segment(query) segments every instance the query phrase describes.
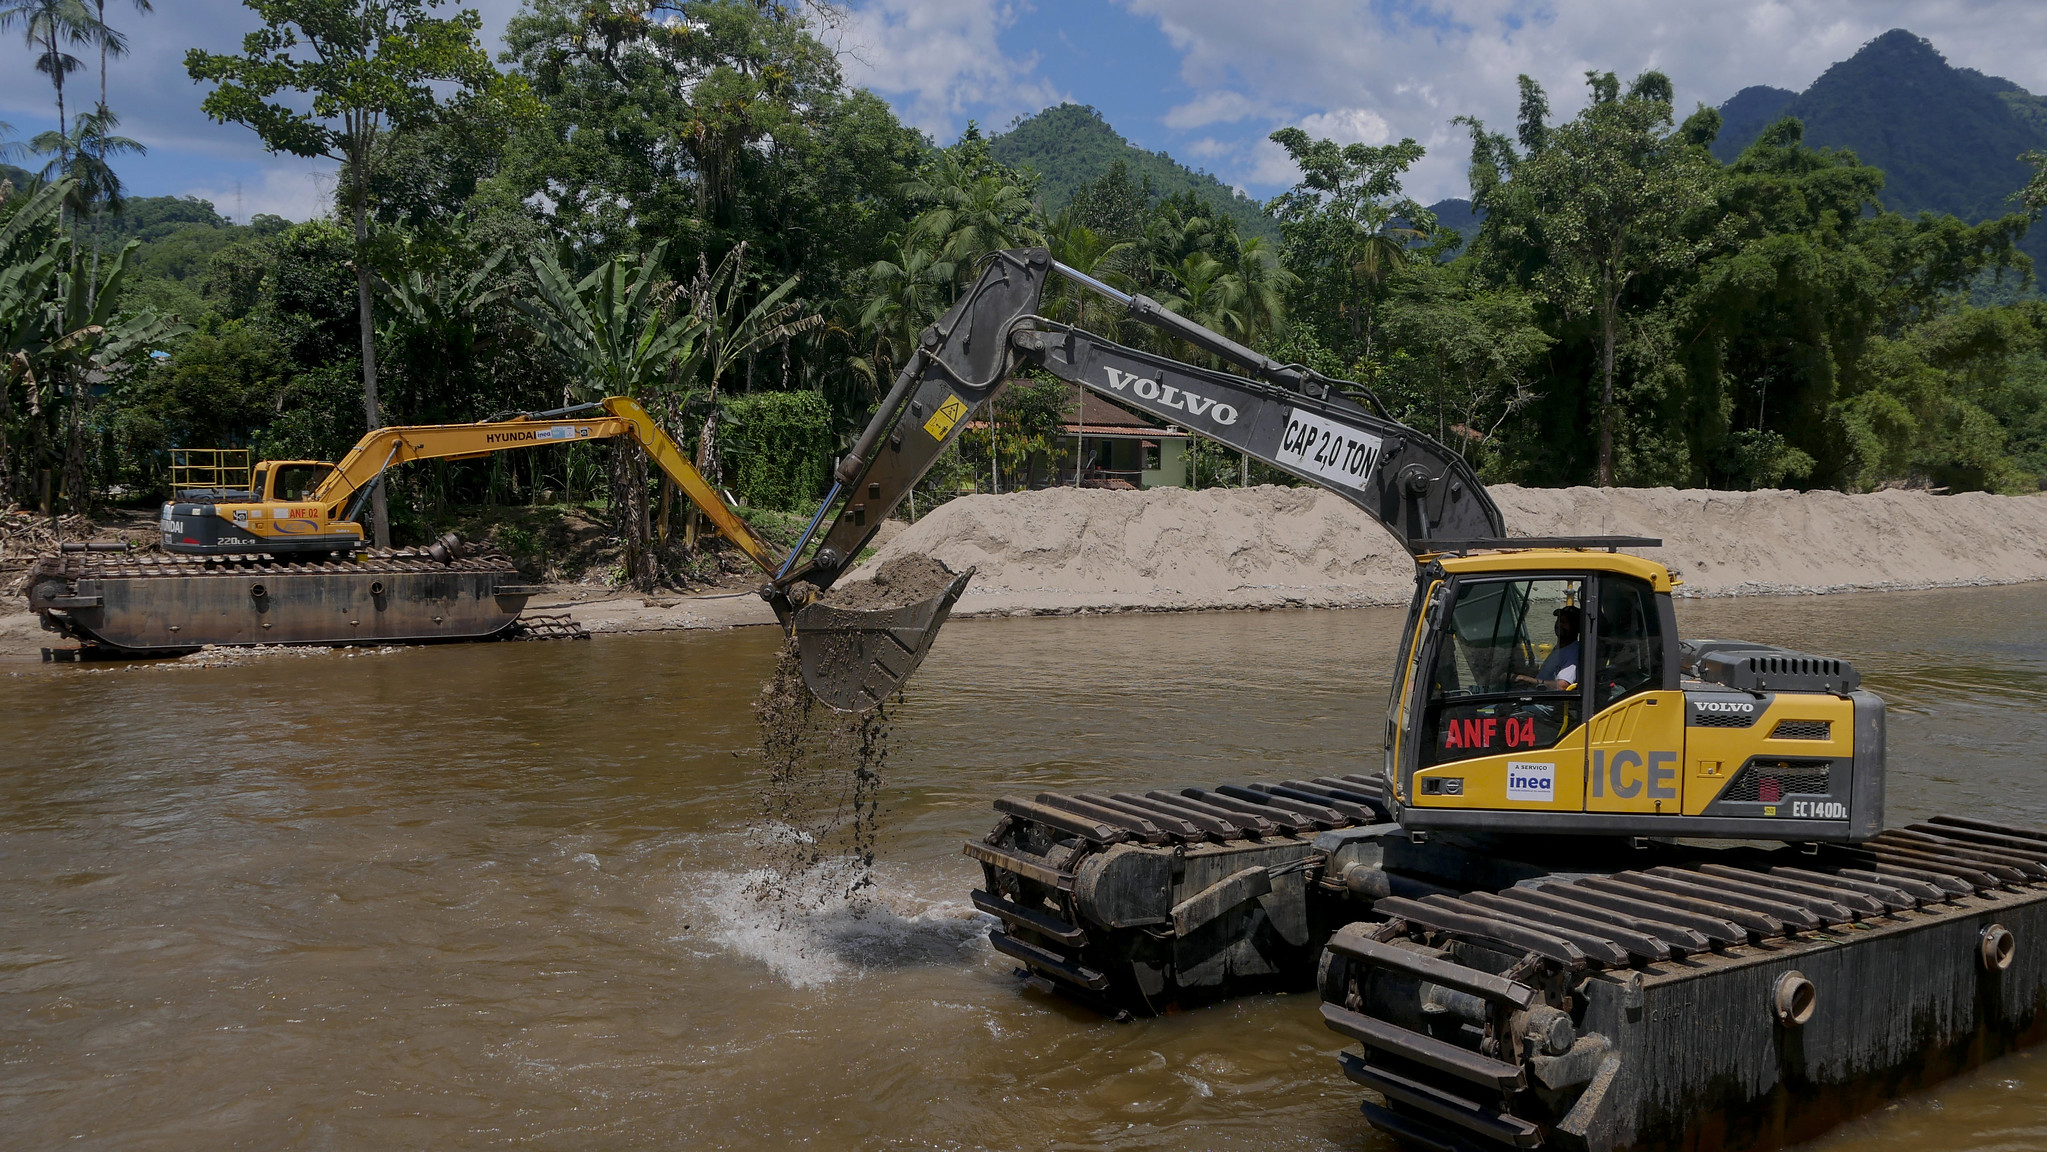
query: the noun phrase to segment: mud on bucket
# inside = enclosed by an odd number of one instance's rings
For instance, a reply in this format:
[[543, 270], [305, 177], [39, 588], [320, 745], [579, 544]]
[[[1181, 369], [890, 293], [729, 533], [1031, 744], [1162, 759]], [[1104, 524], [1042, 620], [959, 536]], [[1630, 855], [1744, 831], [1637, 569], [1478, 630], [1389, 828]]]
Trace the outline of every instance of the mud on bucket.
[[[835, 710], [860, 713], [876, 707], [895, 692], [924, 659], [942, 624], [976, 570], [971, 567], [955, 575], [935, 560], [919, 557], [921, 571], [890, 564], [869, 581], [845, 585], [793, 614], [790, 628], [797, 642], [802, 675], [813, 696]], [[899, 598], [928, 590], [936, 585], [936, 593], [909, 604], [898, 603]]]

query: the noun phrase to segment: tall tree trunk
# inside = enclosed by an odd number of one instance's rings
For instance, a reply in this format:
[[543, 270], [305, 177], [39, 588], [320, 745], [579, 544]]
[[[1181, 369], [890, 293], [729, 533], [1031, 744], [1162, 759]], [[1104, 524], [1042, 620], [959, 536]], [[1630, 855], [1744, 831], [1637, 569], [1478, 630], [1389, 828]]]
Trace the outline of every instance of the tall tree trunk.
[[1597, 481], [1600, 487], [1611, 487], [1614, 481], [1613, 464], [1613, 390], [1617, 328], [1617, 296], [1610, 292], [1602, 294], [1600, 306], [1601, 338], [1601, 395], [1598, 451], [1599, 455]]
[[83, 422], [85, 380], [75, 375], [71, 381], [67, 420], [68, 424], [65, 449], [65, 465], [63, 473], [63, 493], [67, 512], [81, 516], [90, 514], [90, 486], [86, 458], [86, 441]]
[[696, 460], [696, 468], [715, 489], [722, 486], [722, 473], [718, 466], [717, 432], [718, 416], [718, 385], [714, 376], [707, 391], [708, 410], [700, 432]]
[[654, 565], [648, 538], [650, 523], [647, 495], [646, 457], [635, 445], [623, 439], [614, 441], [612, 468], [612, 516], [621, 544], [621, 564], [627, 585], [640, 590], [651, 590]]
[[11, 392], [13, 380], [12, 364], [0, 365], [0, 510], [11, 509], [16, 505], [16, 486], [12, 468], [12, 460], [9, 427], [11, 423]]
[[[351, 165], [351, 194], [355, 248], [355, 275], [358, 291], [359, 319], [365, 415], [368, 429], [373, 430], [382, 426], [379, 398], [373, 322], [371, 277], [368, 258], [369, 231], [366, 210], [366, 165], [368, 161], [368, 145], [364, 144]], [[387, 550], [391, 545], [385, 483], [378, 483], [373, 490], [371, 501], [374, 547]]]
[[[100, 98], [98, 109], [100, 119], [100, 168], [104, 170], [107, 103], [107, 69], [108, 47], [104, 17], [105, 0], [96, 0], [95, 6], [100, 42]], [[91, 278], [88, 285], [88, 308], [96, 303], [100, 257], [102, 197], [95, 197], [93, 205]]]
[[641, 589], [651, 591], [656, 585], [657, 563], [652, 543], [652, 527], [648, 459], [645, 451], [635, 448], [631, 450], [632, 468], [632, 487], [635, 529], [638, 538], [639, 564], [635, 574], [637, 584]]
[[[70, 175], [68, 125], [61, 69], [53, 69], [53, 76], [59, 120], [60, 166], [60, 177]], [[70, 253], [75, 256], [77, 243], [68, 228], [66, 232]], [[49, 43], [52, 56], [57, 56], [54, 26], [50, 32]], [[60, 205], [60, 225], [63, 221], [63, 209]]]

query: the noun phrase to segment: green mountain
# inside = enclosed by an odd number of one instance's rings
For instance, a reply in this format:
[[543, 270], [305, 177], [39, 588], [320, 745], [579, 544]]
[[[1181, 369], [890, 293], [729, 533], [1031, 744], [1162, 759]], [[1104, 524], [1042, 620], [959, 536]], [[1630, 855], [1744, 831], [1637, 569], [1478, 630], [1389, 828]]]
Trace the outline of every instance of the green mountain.
[[[1951, 66], [1929, 41], [1903, 30], [1892, 30], [1867, 43], [1853, 57], [1832, 66], [1801, 94], [1760, 87], [1745, 88], [1721, 107], [1723, 129], [1713, 151], [1729, 161], [1780, 115], [1800, 118], [1809, 145], [1849, 148], [1864, 162], [1885, 170], [1885, 207], [1908, 213], [1929, 210], [1976, 222], [2013, 211], [2009, 196], [2026, 182], [2030, 169], [2017, 158], [2027, 150], [2047, 148], [2047, 102], [2010, 81]], [[2047, 229], [2038, 229], [2025, 245], [2039, 261], [2047, 252]]]
[[1718, 108], [1722, 118], [1722, 129], [1711, 150], [1724, 163], [1731, 163], [1747, 145], [1755, 140], [1764, 128], [1784, 115], [1786, 106], [1798, 97], [1798, 93], [1785, 89], [1766, 86], [1753, 86], [1742, 89]]
[[1040, 178], [1039, 194], [1047, 211], [1056, 214], [1078, 190], [1109, 172], [1115, 163], [1122, 160], [1132, 181], [1148, 181], [1158, 197], [1190, 191], [1236, 220], [1241, 234], [1278, 238], [1277, 225], [1259, 204], [1206, 172], [1188, 168], [1163, 151], [1151, 152], [1133, 145], [1114, 130], [1094, 107], [1063, 103], [1017, 122], [1007, 131], [990, 139], [990, 153], [1002, 163], [1036, 172]]

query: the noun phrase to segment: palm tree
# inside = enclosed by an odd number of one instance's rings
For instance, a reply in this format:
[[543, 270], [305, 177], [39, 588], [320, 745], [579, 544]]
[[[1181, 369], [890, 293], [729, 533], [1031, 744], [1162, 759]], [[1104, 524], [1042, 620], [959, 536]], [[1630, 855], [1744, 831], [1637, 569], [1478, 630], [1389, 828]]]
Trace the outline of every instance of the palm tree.
[[[146, 154], [146, 147], [133, 139], [113, 134], [120, 120], [102, 104], [96, 110], [78, 115], [68, 136], [55, 132], [39, 133], [30, 144], [37, 153], [59, 156], [48, 163], [41, 174], [47, 180], [63, 174], [72, 178], [74, 191], [66, 202], [75, 221], [90, 206], [93, 214], [92, 283], [97, 284], [100, 252], [99, 224], [102, 207], [118, 212], [124, 204], [124, 188], [106, 157], [116, 154]], [[68, 169], [62, 168], [68, 156]]]
[[961, 280], [972, 274], [982, 258], [994, 251], [1043, 241], [1042, 235], [1032, 222], [1036, 211], [1024, 188], [996, 171], [977, 170], [951, 151], [939, 153], [925, 173], [905, 184], [904, 192], [912, 198], [932, 202], [911, 225], [910, 240], [931, 242], [939, 259], [952, 264]]
[[1267, 337], [1278, 333], [1285, 323], [1285, 295], [1299, 279], [1296, 275], [1283, 267], [1268, 241], [1260, 236], [1241, 241], [1236, 258], [1230, 262], [1224, 276], [1223, 290], [1228, 303], [1224, 316], [1231, 326], [1226, 332], [1254, 349]]
[[[638, 398], [669, 390], [670, 381], [690, 379], [703, 361], [706, 323], [694, 310], [674, 308], [683, 290], [661, 275], [665, 242], [644, 255], [615, 257], [576, 281], [552, 251], [529, 258], [537, 286], [534, 298], [514, 301], [558, 355], [573, 366], [581, 399], [594, 400], [610, 394]], [[654, 580], [645, 457], [621, 444], [614, 458], [612, 507], [624, 547], [626, 572], [633, 586], [650, 589]]]
[[1185, 256], [1178, 264], [1162, 270], [1171, 280], [1158, 301], [1165, 307], [1215, 331], [1224, 332], [1241, 326], [1232, 309], [1229, 267], [1205, 252], [1195, 252]]
[[[100, 123], [93, 155], [97, 168], [105, 172], [112, 187], [112, 197], [105, 200], [93, 199], [93, 269], [97, 272], [100, 247], [100, 228], [103, 209], [118, 212], [120, 208], [118, 182], [111, 182], [111, 172], [106, 163], [109, 147], [117, 142], [133, 147], [126, 150], [116, 146], [113, 150], [143, 151], [142, 146], [125, 138], [105, 136], [117, 122], [107, 103], [109, 58], [127, 55], [127, 38], [111, 28], [105, 21], [106, 0], [91, 0], [94, 6], [92, 19], [93, 37], [100, 49], [99, 75], [100, 79], [100, 97], [95, 113]], [[153, 11], [151, 0], [130, 0], [139, 14]]]
[[875, 261], [860, 273], [869, 292], [857, 315], [857, 327], [872, 340], [872, 359], [855, 363], [876, 385], [908, 360], [915, 348], [918, 334], [939, 316], [944, 307], [943, 293], [956, 281], [956, 265], [939, 257], [935, 248], [899, 238], [896, 259]]
[[[1045, 236], [1054, 260], [1116, 288], [1128, 288], [1132, 282], [1123, 267], [1135, 252], [1136, 244], [1129, 240], [1120, 240], [1078, 222], [1070, 205], [1052, 223]], [[1069, 302], [1075, 304], [1075, 323], [1082, 328], [1088, 327], [1087, 307], [1092, 294], [1071, 289], [1061, 281], [1059, 294], [1053, 305], [1055, 317], [1065, 311]]]
[[[1131, 240], [1120, 240], [1078, 222], [1070, 204], [1053, 222], [1046, 236], [1054, 260], [1114, 287], [1127, 288], [1133, 285], [1123, 266], [1135, 254], [1136, 246]], [[1080, 328], [1089, 329], [1088, 307], [1093, 293], [1057, 280], [1058, 292], [1051, 302], [1051, 315], [1059, 317], [1070, 303], [1074, 308], [1074, 321]], [[1073, 414], [1080, 431], [1075, 437], [1073, 482], [1077, 488], [1081, 482], [1085, 433], [1085, 390], [1077, 382], [1074, 389]], [[1108, 326], [1113, 335], [1113, 319]]]
[[1369, 363], [1373, 356], [1376, 322], [1384, 286], [1391, 274], [1409, 263], [1413, 257], [1410, 241], [1427, 238], [1424, 231], [1396, 217], [1393, 206], [1366, 200], [1350, 218], [1350, 228], [1338, 254], [1354, 285], [1362, 285], [1361, 303], [1351, 309], [1352, 333], [1362, 337], [1365, 360]]
[[90, 13], [79, 0], [0, 0], [0, 32], [19, 25], [26, 43], [37, 52], [35, 69], [50, 78], [55, 90], [58, 118], [58, 139], [62, 152], [60, 170], [69, 170], [69, 123], [65, 106], [64, 87], [66, 78], [83, 66], [83, 61], [62, 49], [61, 42], [84, 46], [92, 41], [95, 34]]

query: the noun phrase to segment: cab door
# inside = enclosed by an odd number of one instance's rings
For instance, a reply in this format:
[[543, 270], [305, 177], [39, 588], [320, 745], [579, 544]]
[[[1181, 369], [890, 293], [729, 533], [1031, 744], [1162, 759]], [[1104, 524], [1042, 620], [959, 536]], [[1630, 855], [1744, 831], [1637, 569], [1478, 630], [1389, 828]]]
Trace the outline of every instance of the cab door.
[[1560, 611], [1582, 610], [1588, 579], [1573, 575], [1460, 577], [1451, 585], [1444, 606], [1434, 618], [1429, 648], [1413, 669], [1427, 678], [1412, 739], [1415, 769], [1405, 802], [1416, 807], [1574, 812], [1582, 810], [1585, 764], [1584, 692], [1579, 684], [1558, 685], [1556, 617]]
[[1678, 815], [1682, 810], [1685, 700], [1674, 684], [1666, 685], [1669, 645], [1674, 643], [1657, 598], [1647, 582], [1609, 572], [1595, 579], [1592, 608], [1587, 613], [1589, 738], [1585, 772], [1585, 810], [1589, 812]]

